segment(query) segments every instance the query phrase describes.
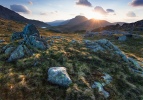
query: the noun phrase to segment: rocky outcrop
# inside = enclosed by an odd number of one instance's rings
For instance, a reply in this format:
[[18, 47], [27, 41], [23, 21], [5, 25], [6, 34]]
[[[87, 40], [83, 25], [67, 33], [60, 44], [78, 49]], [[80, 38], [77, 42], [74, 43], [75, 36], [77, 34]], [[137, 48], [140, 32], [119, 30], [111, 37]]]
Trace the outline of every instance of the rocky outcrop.
[[48, 81], [54, 84], [56, 84], [64, 87], [68, 87], [72, 82], [67, 72], [65, 67], [51, 67], [48, 71]]
[[3, 47], [3, 50], [5, 54], [10, 55], [8, 59], [8, 62], [14, 61], [18, 59], [22, 58], [28, 55], [29, 56], [30, 56], [35, 52], [31, 49], [36, 49], [34, 48], [41, 50], [47, 50], [45, 49], [49, 48], [49, 46], [46, 41], [47, 40], [41, 37], [39, 32], [35, 26], [31, 24], [27, 24], [29, 25], [26, 25], [22, 32], [19, 32], [13, 33], [11, 38], [12, 42], [13, 43], [8, 44], [7, 46]]
[[102, 51], [100, 52], [111, 51], [113, 52], [111, 53], [121, 56], [122, 59], [126, 62], [128, 62], [128, 60], [126, 56], [118, 47], [114, 45], [109, 41], [105, 39], [103, 39], [96, 41], [84, 40], [84, 42], [87, 48], [88, 48], [95, 52]]

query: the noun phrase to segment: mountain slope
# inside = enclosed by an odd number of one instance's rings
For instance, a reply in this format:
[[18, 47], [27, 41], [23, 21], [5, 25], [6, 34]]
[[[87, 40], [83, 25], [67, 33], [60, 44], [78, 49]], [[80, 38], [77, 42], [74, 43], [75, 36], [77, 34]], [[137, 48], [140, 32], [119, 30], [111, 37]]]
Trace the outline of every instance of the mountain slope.
[[143, 20], [138, 21], [133, 23], [125, 23], [122, 25], [119, 24], [106, 26], [104, 27], [96, 28], [92, 31], [96, 31], [107, 30], [121, 30], [128, 31], [132, 33], [134, 31], [143, 31]]
[[67, 26], [73, 26], [84, 22], [88, 20], [86, 17], [82, 16], [76, 16], [76, 17], [70, 20], [66, 25]]
[[25, 23], [34, 24], [39, 27], [49, 27], [49, 25], [43, 22], [35, 20], [31, 20], [26, 18], [11, 10], [0, 5], [0, 18], [3, 18], [4, 19], [16, 21]]
[[88, 31], [98, 27], [105, 26], [113, 24], [104, 20], [97, 20], [91, 19], [89, 20], [88, 20], [82, 23], [72, 27], [74, 30], [84, 30], [82, 29], [87, 30], [88, 30]]
[[60, 23], [62, 23], [66, 20], [57, 20], [50, 22], [45, 22], [48, 24], [52, 26], [58, 26], [62, 24]]
[[92, 19], [88, 20], [86, 17], [82, 16], [76, 16], [76, 17], [70, 20], [69, 21], [67, 24], [62, 25], [55, 27], [58, 29], [62, 31], [70, 32], [69, 31], [71, 32], [84, 30], [87, 31], [92, 30], [96, 28], [105, 26], [110, 25], [111, 25], [113, 24], [104, 20], [98, 20]]

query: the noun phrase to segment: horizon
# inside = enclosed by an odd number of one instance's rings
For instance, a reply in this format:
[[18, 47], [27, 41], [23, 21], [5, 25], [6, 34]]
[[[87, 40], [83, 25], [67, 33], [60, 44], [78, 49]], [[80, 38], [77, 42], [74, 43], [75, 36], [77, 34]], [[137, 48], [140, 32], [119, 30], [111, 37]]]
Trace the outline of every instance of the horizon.
[[25, 18], [37, 20], [45, 22], [51, 22], [57, 20], [67, 20], [75, 17], [76, 16], [80, 16], [78, 15], [84, 16], [89, 19], [104, 20], [111, 22], [125, 22], [129, 23], [134, 22], [140, 20], [142, 20], [143, 16], [141, 14], [143, 10], [143, 1], [141, 0], [119, 0], [121, 1], [105, 0], [100, 1], [96, 0], [57, 0], [59, 1], [53, 0], [46, 1], [42, 0], [41, 1], [35, 0], [20, 0], [22, 1], [17, 0], [13, 1], [9, 0], [5, 0], [5, 1], [0, 0], [1, 5], [10, 9], [25, 17]]

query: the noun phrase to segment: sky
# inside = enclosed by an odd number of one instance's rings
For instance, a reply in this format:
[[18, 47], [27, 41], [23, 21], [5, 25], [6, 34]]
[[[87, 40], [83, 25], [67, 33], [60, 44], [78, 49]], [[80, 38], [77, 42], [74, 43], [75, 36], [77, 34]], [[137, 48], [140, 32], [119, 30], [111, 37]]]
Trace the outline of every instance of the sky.
[[138, 20], [142, 20], [143, 18], [143, 0], [0, 0], [0, 5], [1, 5], [10, 9], [29, 19], [33, 19], [42, 21], [47, 22], [49, 22], [57, 20], [65, 20], [73, 18], [78, 15], [81, 15], [86, 17], [89, 19], [93, 18], [95, 19], [106, 20], [110, 22], [134, 22]]

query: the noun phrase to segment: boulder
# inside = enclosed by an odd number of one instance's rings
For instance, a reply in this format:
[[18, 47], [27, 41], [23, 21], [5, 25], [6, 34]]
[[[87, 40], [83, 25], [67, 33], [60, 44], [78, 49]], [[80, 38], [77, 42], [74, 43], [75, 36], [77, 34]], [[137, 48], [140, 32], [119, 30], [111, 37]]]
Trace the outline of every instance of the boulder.
[[119, 39], [117, 40], [122, 41], [126, 41], [127, 40], [127, 36], [124, 35], [117, 38]]
[[19, 45], [11, 54], [8, 60], [8, 62], [14, 61], [18, 59], [23, 58], [25, 54], [24, 53], [24, 49], [22, 45]]
[[27, 24], [23, 31], [23, 35], [25, 36], [29, 36], [32, 35], [37, 34], [38, 38], [40, 36], [39, 32], [36, 27], [32, 24], [28, 24], [28, 26]]
[[47, 46], [46, 41], [44, 41], [38, 37], [34, 36], [30, 35], [32, 36], [29, 36], [29, 38], [27, 38], [25, 42], [26, 42], [27, 45], [33, 46], [33, 47], [38, 49], [45, 50], [46, 49], [48, 45]]
[[16, 32], [12, 34], [11, 39], [13, 41], [20, 39], [24, 38], [23, 37], [23, 32]]
[[15, 42], [17, 43], [12, 43], [7, 45], [2, 48], [2, 52], [8, 55], [10, 55], [9, 60], [8, 58], [8, 62], [16, 61], [17, 60], [24, 57], [25, 56], [31, 56], [33, 53], [32, 48], [36, 48], [42, 50], [44, 50], [48, 48], [50, 46], [47, 43], [47, 42], [46, 38], [44, 38], [41, 36], [40, 36], [39, 32], [34, 25], [30, 24], [26, 25], [23, 31], [24, 32], [17, 32], [12, 34], [12, 39], [11, 37], [12, 41], [18, 40]]
[[116, 46], [114, 45], [109, 41], [105, 39], [101, 39], [97, 41], [84, 40], [85, 46], [95, 52], [101, 51], [102, 52], [108, 51], [112, 51], [113, 54], [117, 54], [117, 55], [121, 56], [122, 59], [126, 62], [128, 62], [128, 60], [125, 54], [123, 54], [121, 50]]
[[56, 84], [60, 86], [67, 87], [72, 83], [72, 82], [67, 72], [65, 67], [51, 67], [48, 71], [48, 81], [54, 84]]

